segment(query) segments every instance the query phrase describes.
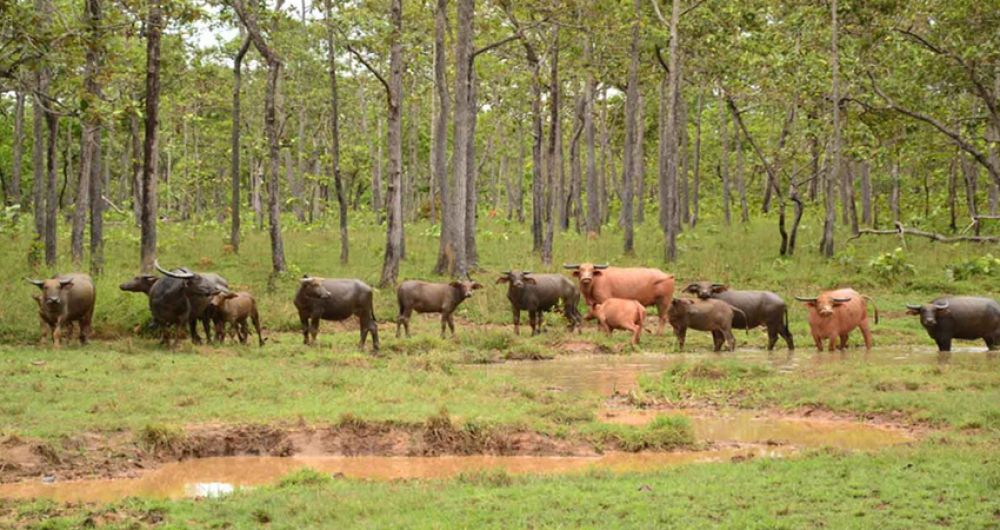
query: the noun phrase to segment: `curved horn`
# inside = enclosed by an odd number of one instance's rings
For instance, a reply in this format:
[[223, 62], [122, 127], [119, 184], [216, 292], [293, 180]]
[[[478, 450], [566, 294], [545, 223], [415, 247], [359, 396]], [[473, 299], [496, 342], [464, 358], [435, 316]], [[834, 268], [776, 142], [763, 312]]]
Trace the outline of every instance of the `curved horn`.
[[564, 263], [563, 265], [564, 269], [575, 269], [573, 270], [579, 269], [580, 265], [578, 264], [568, 264]]
[[524, 270], [526, 271], [522, 271], [523, 276], [524, 275], [528, 275], [532, 273], [532, 271], [528, 270]]
[[594, 269], [599, 270], [607, 269], [610, 266], [607, 264], [601, 264], [599, 265], [594, 265]]
[[849, 297], [845, 298], [832, 298], [833, 302], [844, 303], [848, 302], [852, 299]]
[[725, 284], [715, 283], [714, 282], [711, 286], [712, 288], [716, 288], [725, 287]]
[[693, 293], [698, 291], [698, 286], [696, 283], [692, 283], [685, 287], [684, 292], [689, 292]]
[[904, 305], [908, 308], [907, 309], [915, 311], [920, 310], [922, 306], [917, 304], [906, 304]]
[[799, 301], [806, 302], [816, 302], [818, 298], [814, 297], [810, 298], [806, 297], [795, 296], [794, 298]]
[[70, 284], [74, 281], [71, 279], [63, 279], [59, 281], [59, 282], [61, 286], [65, 286]]
[[946, 302], [937, 302], [933, 304], [936, 308], [941, 310], [946, 309], [950, 306], [950, 302], [944, 301]]
[[190, 272], [182, 274], [174, 273], [163, 268], [158, 264], [158, 260], [154, 260], [154, 267], [159, 271], [165, 275], [173, 278], [182, 279], [190, 279], [194, 277], [194, 274]]
[[38, 280], [29, 278], [24, 278], [25, 280], [26, 281], [36, 286], [40, 287], [44, 285], [44, 283], [42, 280]]
[[302, 275], [304, 276], [300, 279], [300, 283], [304, 284], [312, 281], [312, 277], [308, 275]]

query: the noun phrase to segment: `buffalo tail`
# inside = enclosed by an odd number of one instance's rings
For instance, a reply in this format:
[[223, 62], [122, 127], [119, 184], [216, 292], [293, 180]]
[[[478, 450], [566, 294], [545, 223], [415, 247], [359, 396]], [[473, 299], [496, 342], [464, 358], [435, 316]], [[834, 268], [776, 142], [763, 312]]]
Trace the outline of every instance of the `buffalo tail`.
[[873, 305], [874, 311], [875, 324], [879, 324], [879, 312], [876, 304], [874, 300], [874, 299], [869, 296], [866, 295], [862, 295], [863, 298], [868, 301]]

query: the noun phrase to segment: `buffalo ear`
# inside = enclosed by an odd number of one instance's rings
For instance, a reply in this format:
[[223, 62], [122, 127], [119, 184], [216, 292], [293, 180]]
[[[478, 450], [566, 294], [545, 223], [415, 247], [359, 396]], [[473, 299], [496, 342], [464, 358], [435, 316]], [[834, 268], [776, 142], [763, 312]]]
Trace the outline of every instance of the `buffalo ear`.
[[595, 270], [593, 272], [594, 277], [602, 275], [603, 273], [601, 269], [598, 269], [595, 268]]
[[685, 287], [684, 292], [691, 293], [697, 293], [698, 289], [698, 287], [696, 284], [692, 283]]
[[538, 283], [537, 282], [535, 278], [529, 277], [525, 277], [524, 280], [525, 283], [528, 284], [534, 285]]
[[720, 293], [724, 292], [728, 290], [729, 286], [724, 284], [714, 284], [712, 287], [712, 292], [715, 293]]
[[222, 293], [223, 298], [228, 300], [229, 299], [233, 299], [238, 297], [238, 294], [234, 292], [229, 291], [229, 292]]
[[577, 269], [573, 271], [572, 274], [574, 277], [578, 277], [580, 276], [580, 272], [579, 269]]
[[64, 280], [60, 282], [60, 286], [61, 288], [65, 288], [72, 287], [73, 285], [73, 281], [74, 280], [70, 279], [68, 280]]
[[474, 282], [471, 287], [474, 290], [482, 289], [484, 286], [478, 282]]
[[497, 284], [506, 283], [510, 280], [509, 279], [507, 276], [502, 276], [498, 278], [495, 283]]
[[949, 315], [950, 313], [950, 309], [948, 308], [937, 308], [936, 310], [936, 314], [939, 315]]
[[918, 309], [908, 309], [906, 312], [907, 315], [918, 315], [920, 314], [920, 310]]
[[460, 288], [462, 287], [462, 283], [458, 281], [453, 281], [449, 283], [449, 286], [456, 288]]

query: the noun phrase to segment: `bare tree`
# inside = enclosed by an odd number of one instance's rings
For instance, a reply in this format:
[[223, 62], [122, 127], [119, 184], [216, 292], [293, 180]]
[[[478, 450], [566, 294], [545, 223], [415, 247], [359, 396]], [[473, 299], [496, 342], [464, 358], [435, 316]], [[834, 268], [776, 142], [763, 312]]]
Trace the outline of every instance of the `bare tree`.
[[15, 93], [14, 124], [12, 152], [12, 174], [10, 188], [7, 193], [8, 204], [18, 205], [23, 207], [21, 195], [22, 169], [22, 162], [24, 138], [24, 124], [25, 104], [26, 98], [23, 90], [17, 89]]
[[447, 64], [445, 44], [445, 37], [447, 29], [447, 18], [448, 0], [437, 0], [435, 12], [434, 70], [435, 100], [437, 104], [437, 111], [434, 117], [432, 135], [432, 175], [438, 186], [441, 203], [441, 234], [439, 240], [438, 260], [433, 272], [441, 274], [451, 269], [453, 261], [449, 256], [454, 256], [451, 244], [455, 236], [449, 213], [450, 203], [446, 156], [448, 132], [449, 104], [450, 100], [448, 91], [446, 75]]
[[287, 270], [284, 254], [280, 220], [279, 182], [280, 178], [279, 145], [277, 117], [278, 112], [276, 102], [282, 62], [276, 53], [269, 46], [265, 40], [253, 13], [246, 9], [242, 0], [231, 0], [232, 5], [245, 28], [254, 46], [263, 57], [268, 66], [268, 72], [265, 96], [265, 134], [267, 138], [269, 155], [268, 196], [268, 212], [272, 259], [272, 268], [274, 273], [281, 273]]
[[238, 253], [240, 248], [240, 184], [241, 180], [240, 169], [240, 153], [241, 143], [240, 139], [241, 125], [240, 105], [241, 107], [242, 62], [250, 46], [250, 38], [245, 36], [233, 62], [233, 72], [234, 78], [232, 106], [231, 149], [230, 173], [231, 177], [231, 220], [230, 243], [234, 253]]
[[832, 75], [831, 88], [831, 95], [833, 102], [833, 121], [830, 160], [825, 193], [825, 216], [820, 251], [825, 257], [832, 257], [834, 253], [834, 231], [836, 220], [835, 196], [837, 183], [841, 167], [841, 138], [838, 41], [838, 0], [831, 0], [831, 69]]
[[586, 38], [585, 51], [585, 62], [588, 66], [587, 77], [584, 87], [584, 96], [585, 106], [583, 114], [587, 153], [586, 168], [587, 222], [587, 232], [591, 234], [599, 234], [601, 225], [600, 206], [600, 195], [598, 177], [596, 166], [594, 114], [594, 103], [596, 82], [592, 69], [591, 63], [593, 51], [593, 43], [589, 34]]
[[349, 262], [349, 241], [347, 211], [347, 201], [344, 191], [340, 163], [339, 99], [337, 81], [336, 47], [335, 43], [331, 4], [330, 0], [324, 0], [326, 29], [327, 29], [327, 47], [331, 105], [330, 116], [331, 140], [331, 162], [334, 180], [334, 186], [338, 205], [340, 238], [341, 244], [340, 261], [343, 265]]

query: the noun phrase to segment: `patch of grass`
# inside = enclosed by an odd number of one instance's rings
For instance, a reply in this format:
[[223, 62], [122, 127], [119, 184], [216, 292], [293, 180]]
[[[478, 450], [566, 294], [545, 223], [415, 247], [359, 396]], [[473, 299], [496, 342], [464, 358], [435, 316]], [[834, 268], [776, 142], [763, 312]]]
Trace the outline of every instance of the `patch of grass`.
[[183, 430], [176, 426], [161, 424], [147, 424], [138, 430], [135, 435], [138, 445], [147, 451], [155, 453], [166, 452], [173, 452], [183, 441], [185, 437]]
[[695, 442], [694, 433], [690, 420], [686, 417], [673, 415], [658, 415], [652, 422], [642, 426], [636, 426], [613, 424], [602, 424], [593, 428], [589, 436], [598, 443], [631, 452], [650, 450], [664, 451], [693, 446]]
[[314, 486], [326, 484], [334, 479], [328, 474], [319, 472], [309, 468], [305, 468], [293, 472], [281, 478], [277, 487], [286, 488], [300, 486]]

